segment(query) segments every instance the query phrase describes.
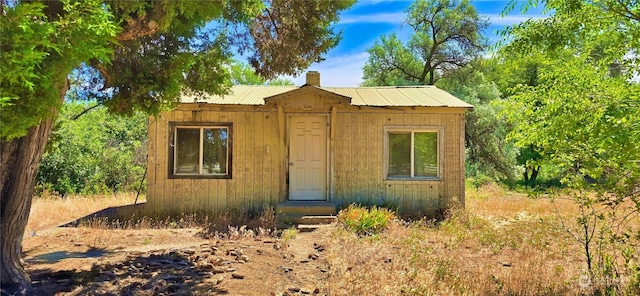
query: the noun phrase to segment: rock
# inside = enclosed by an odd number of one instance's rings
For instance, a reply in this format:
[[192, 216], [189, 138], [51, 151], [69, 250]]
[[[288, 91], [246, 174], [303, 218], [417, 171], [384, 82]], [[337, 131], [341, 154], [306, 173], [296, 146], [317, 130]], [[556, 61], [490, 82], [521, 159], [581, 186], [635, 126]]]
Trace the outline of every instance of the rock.
[[301, 289], [300, 292], [301, 293], [306, 295], [311, 294], [311, 291], [306, 289]]
[[289, 287], [288, 290], [292, 292], [299, 292], [301, 289], [297, 287]]
[[69, 279], [58, 279], [57, 281], [56, 279], [56, 284], [60, 284], [65, 285], [70, 283], [72, 281]]
[[315, 253], [311, 254], [309, 254], [308, 257], [309, 259], [316, 260], [319, 258], [319, 254]]
[[217, 278], [216, 277], [215, 283], [216, 285], [221, 283], [224, 279], [225, 278], [221, 276]]
[[187, 255], [192, 255], [196, 253], [196, 251], [191, 249], [185, 249], [187, 250], [183, 250], [183, 254], [184, 253]]
[[234, 272], [238, 269], [234, 268], [229, 268], [225, 269], [225, 272]]
[[513, 265], [509, 262], [505, 261], [506, 262], [501, 262], [501, 265], [504, 267], [510, 267]]
[[257, 249], [256, 252], [258, 255], [261, 255], [265, 252], [263, 250], [259, 249]]
[[306, 260], [301, 260], [300, 263], [307, 263], [310, 261], [308, 260], [304, 259]]
[[319, 270], [322, 271], [320, 272], [326, 273], [327, 271], [328, 270], [323, 268]]
[[237, 279], [244, 279], [245, 276], [241, 274], [236, 273], [232, 273], [232, 278]]
[[169, 284], [171, 285], [167, 286], [166, 291], [170, 293], [172, 295], [177, 294], [175, 293], [182, 291], [184, 291], [188, 288], [183, 284], [175, 283], [173, 284]]
[[239, 255], [239, 260], [241, 260], [245, 262], [248, 262], [249, 261], [249, 257], [246, 255], [241, 255], [240, 257]]
[[211, 273], [216, 274], [224, 273], [224, 270], [220, 269], [217, 269], [215, 268], [211, 270]]
[[319, 288], [315, 288], [313, 292], [313, 294], [319, 294], [320, 292]]
[[288, 272], [293, 271], [293, 268], [288, 267], [284, 266], [281, 266], [281, 268], [282, 268], [284, 272]]

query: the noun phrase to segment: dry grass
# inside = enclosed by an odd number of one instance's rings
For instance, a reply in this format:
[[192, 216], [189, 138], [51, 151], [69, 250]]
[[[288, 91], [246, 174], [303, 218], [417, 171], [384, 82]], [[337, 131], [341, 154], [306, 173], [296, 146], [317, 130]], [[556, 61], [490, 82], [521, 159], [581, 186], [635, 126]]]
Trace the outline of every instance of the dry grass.
[[[473, 189], [467, 192], [466, 210], [455, 209], [448, 213], [448, 218], [441, 223], [419, 222], [408, 224], [398, 221], [390, 224], [387, 230], [378, 236], [361, 238], [336, 226], [331, 244], [341, 247], [331, 249], [327, 259], [331, 262], [331, 280], [325, 284], [331, 295], [590, 295], [596, 293], [597, 286], [585, 283], [586, 264], [579, 244], [563, 228], [558, 217], [558, 213], [566, 219], [575, 220], [578, 210], [571, 199], [558, 199], [554, 201], [546, 197], [531, 198], [524, 195], [506, 191], [494, 185], [487, 185], [477, 190]], [[634, 289], [622, 283], [622, 291]]]
[[[151, 229], [168, 229], [185, 228], [200, 229], [200, 235], [206, 238], [217, 238], [263, 236], [275, 236], [274, 230], [276, 226], [275, 211], [272, 207], [266, 207], [261, 210], [248, 210], [244, 209], [230, 210], [211, 218], [206, 215], [186, 214], [175, 217], [154, 218], [150, 217], [133, 217], [127, 220], [111, 219], [104, 217], [94, 218], [80, 222], [77, 226], [99, 230], [105, 230], [104, 234], [108, 235], [108, 230]], [[110, 207], [115, 207], [134, 204], [135, 198], [135, 193], [120, 193], [111, 195], [75, 196], [63, 197], [48, 195], [40, 197], [34, 197], [29, 220], [26, 229], [27, 235], [34, 235], [43, 230], [62, 225]], [[145, 202], [145, 197], [140, 195], [138, 202]]]
[[[360, 237], [337, 223], [330, 237], [325, 237], [329, 279], [320, 283], [321, 289], [331, 295], [592, 295], [596, 286], [585, 283], [586, 265], [580, 244], [567, 233], [561, 222], [575, 221], [580, 210], [571, 198], [551, 199], [543, 195], [533, 198], [526, 195], [507, 191], [489, 183], [481, 188], [467, 190], [466, 209], [454, 209], [448, 213], [448, 218], [441, 222], [421, 221], [410, 223], [393, 220], [380, 235]], [[175, 239], [170, 229], [152, 229], [127, 235], [128, 243], [120, 241], [122, 229], [197, 227], [212, 239], [275, 234], [264, 230], [276, 225], [272, 207], [248, 217], [238, 212], [229, 212], [212, 219], [185, 216], [178, 220], [155, 220], [145, 218], [114, 228], [113, 223], [105, 220], [95, 220], [70, 233], [86, 240], [87, 232], [93, 232], [88, 245], [98, 247], [118, 243], [124, 247], [132, 242], [143, 244], [171, 243]], [[134, 195], [108, 196], [60, 198], [59, 197], [35, 198], [27, 231], [34, 231], [55, 226], [111, 206], [133, 203]], [[630, 296], [640, 289], [626, 274], [621, 275], [626, 278], [620, 283]], [[295, 240], [295, 231], [283, 232], [283, 240]], [[608, 244], [606, 248], [616, 247]]]
[[[51, 195], [44, 195], [41, 197], [34, 197], [33, 200], [29, 220], [25, 232], [30, 233], [53, 227], [58, 226], [104, 209], [110, 207], [133, 204], [135, 200], [135, 193], [118, 193], [110, 195], [76, 196], [63, 197]], [[142, 194], [137, 202], [144, 202], [146, 198]]]

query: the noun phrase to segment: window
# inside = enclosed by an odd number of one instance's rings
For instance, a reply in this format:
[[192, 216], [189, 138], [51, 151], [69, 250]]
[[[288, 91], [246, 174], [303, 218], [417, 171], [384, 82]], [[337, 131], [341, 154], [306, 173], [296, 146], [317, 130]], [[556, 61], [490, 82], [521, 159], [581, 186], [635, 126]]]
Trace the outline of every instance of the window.
[[388, 129], [386, 134], [387, 138], [387, 157], [386, 162], [387, 173], [386, 175], [388, 179], [405, 179], [409, 178], [416, 179], [435, 179], [439, 177], [439, 136], [440, 132], [437, 130], [404, 130]]
[[184, 126], [173, 126], [172, 153], [172, 158], [171, 175], [175, 178], [191, 178], [195, 177], [208, 178], [230, 178], [230, 143], [231, 125], [215, 126]]

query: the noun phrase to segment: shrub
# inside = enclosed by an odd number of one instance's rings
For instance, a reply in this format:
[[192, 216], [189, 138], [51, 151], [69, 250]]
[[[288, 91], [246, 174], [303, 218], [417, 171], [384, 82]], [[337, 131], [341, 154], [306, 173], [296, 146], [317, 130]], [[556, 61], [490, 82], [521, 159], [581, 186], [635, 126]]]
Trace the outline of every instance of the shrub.
[[135, 114], [130, 117], [122, 117], [109, 114], [105, 107], [97, 107], [79, 117], [77, 116], [90, 108], [88, 103], [68, 102], [62, 106], [60, 116], [57, 121], [38, 171], [36, 189], [39, 194], [45, 191], [54, 192], [62, 196], [77, 194], [93, 194], [117, 192], [134, 191], [138, 188], [146, 166], [147, 115], [141, 114]]
[[389, 209], [383, 208], [379, 208], [375, 206], [368, 208], [353, 204], [351, 204], [348, 208], [341, 210], [338, 216], [339, 220], [349, 232], [351, 231], [361, 236], [378, 234], [385, 229], [390, 221], [395, 218], [395, 213]]

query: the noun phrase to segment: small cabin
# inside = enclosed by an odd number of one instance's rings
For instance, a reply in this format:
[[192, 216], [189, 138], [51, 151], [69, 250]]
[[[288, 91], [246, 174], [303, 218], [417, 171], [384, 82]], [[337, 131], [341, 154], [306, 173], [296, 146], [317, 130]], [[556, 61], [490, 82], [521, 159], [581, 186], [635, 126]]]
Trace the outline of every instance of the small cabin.
[[190, 213], [214, 214], [234, 209], [256, 210], [268, 207], [306, 206], [321, 205], [337, 209], [353, 204], [393, 206], [402, 216], [432, 216], [455, 203], [464, 204], [465, 148], [465, 112], [474, 107], [434, 86], [365, 87], [322, 87], [319, 72], [308, 72], [306, 84], [301, 86], [239, 85], [232, 87], [226, 96], [183, 96], [177, 109], [150, 118], [148, 150], [148, 183], [146, 211], [156, 215]]

